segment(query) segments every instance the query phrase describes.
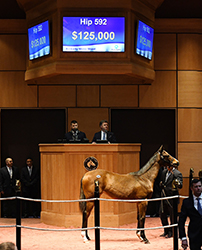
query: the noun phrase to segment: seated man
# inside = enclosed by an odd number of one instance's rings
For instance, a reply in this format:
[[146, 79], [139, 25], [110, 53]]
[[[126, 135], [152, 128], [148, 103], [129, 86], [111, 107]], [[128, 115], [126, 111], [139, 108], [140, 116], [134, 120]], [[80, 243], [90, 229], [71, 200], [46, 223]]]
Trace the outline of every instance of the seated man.
[[67, 141], [67, 142], [72, 141], [83, 141], [85, 138], [87, 141], [86, 135], [85, 133], [78, 130], [78, 122], [76, 120], [72, 120], [70, 124], [71, 128], [71, 131], [67, 132], [69, 133], [66, 133], [64, 137]]
[[108, 121], [106, 120], [101, 120], [99, 124], [101, 131], [97, 132], [98, 133], [95, 133], [93, 138], [92, 143], [97, 143], [95, 142], [102, 140], [100, 141], [104, 140], [102, 141], [108, 141], [108, 143], [115, 143], [116, 141], [116, 139], [114, 133], [108, 131]]

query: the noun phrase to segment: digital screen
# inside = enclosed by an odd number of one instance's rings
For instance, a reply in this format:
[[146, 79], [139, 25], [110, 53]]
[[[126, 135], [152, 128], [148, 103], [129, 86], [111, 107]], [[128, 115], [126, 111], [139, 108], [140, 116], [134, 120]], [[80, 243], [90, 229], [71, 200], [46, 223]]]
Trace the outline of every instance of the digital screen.
[[125, 52], [125, 17], [63, 17], [63, 52]]
[[50, 53], [50, 46], [49, 27], [49, 21], [45, 21], [45, 22], [39, 24], [28, 29], [28, 33], [29, 49], [29, 59], [31, 60], [51, 54]]
[[137, 33], [136, 53], [137, 54], [146, 58], [150, 60], [152, 59], [153, 41], [154, 33], [154, 29], [139, 20], [138, 24]]

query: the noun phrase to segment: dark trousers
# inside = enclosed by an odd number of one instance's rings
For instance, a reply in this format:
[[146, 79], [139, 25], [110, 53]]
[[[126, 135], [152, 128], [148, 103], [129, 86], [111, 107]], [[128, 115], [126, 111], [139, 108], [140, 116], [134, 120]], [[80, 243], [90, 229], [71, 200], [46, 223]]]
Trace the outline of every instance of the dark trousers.
[[[16, 216], [16, 199], [12, 199], [14, 200], [3, 200], [2, 203], [2, 207], [3, 217], [11, 218], [15, 218]], [[13, 194], [7, 195], [2, 195], [2, 198], [6, 198], [15, 196], [16, 195], [14, 192]]]
[[189, 238], [190, 243], [189, 241], [190, 245], [190, 250], [201, 250], [202, 243], [197, 243], [193, 241], [193, 243]]
[[[38, 202], [33, 201], [29, 201], [23, 200], [23, 214], [29, 216], [37, 216], [38, 214]], [[36, 193], [32, 191], [28, 192], [23, 192], [23, 197], [27, 198], [36, 199], [38, 198]]]
[[[168, 217], [170, 217], [170, 224], [174, 224], [173, 217], [173, 200], [171, 199], [167, 200], [162, 200], [161, 203], [160, 209], [159, 213], [162, 225], [165, 226], [169, 225], [168, 221]], [[167, 235], [169, 231], [170, 232], [172, 233], [172, 227], [170, 228], [164, 228], [164, 231]]]

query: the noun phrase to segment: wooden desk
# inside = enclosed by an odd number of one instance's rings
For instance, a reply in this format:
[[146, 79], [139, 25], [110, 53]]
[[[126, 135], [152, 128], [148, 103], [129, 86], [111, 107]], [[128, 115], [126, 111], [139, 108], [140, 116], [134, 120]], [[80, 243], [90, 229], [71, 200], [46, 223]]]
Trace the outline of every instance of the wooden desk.
[[[84, 167], [84, 160], [90, 156], [95, 157], [98, 161], [98, 168], [120, 173], [126, 173], [138, 171], [140, 167], [139, 160], [139, 156], [141, 144], [40, 144], [39, 148], [41, 156], [41, 198], [47, 200], [75, 200], [79, 199], [80, 187], [80, 181], [82, 177], [87, 171]], [[67, 227], [72, 226], [81, 228], [82, 216], [79, 210], [79, 206], [78, 202], [70, 203], [52, 203], [42, 202], [41, 221], [47, 224]], [[106, 226], [117, 227], [124, 224], [136, 222], [137, 218], [136, 205], [135, 203], [110, 202], [100, 201], [101, 221], [100, 226]], [[89, 221], [89, 226], [94, 226], [94, 212], [92, 212]], [[106, 195], [102, 195], [102, 198], [111, 198]]]

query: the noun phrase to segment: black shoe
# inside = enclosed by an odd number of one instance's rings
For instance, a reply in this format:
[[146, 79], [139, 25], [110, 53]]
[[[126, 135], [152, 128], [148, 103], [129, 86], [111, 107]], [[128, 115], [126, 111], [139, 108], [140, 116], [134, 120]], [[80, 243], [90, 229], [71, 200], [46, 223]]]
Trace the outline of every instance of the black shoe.
[[162, 237], [167, 237], [168, 235], [168, 233], [165, 233], [164, 231], [164, 233], [159, 236]]
[[166, 234], [166, 238], [171, 238], [172, 236], [172, 232], [169, 231], [167, 235]]
[[28, 214], [23, 214], [25, 215], [22, 217], [27, 218], [29, 217]]

